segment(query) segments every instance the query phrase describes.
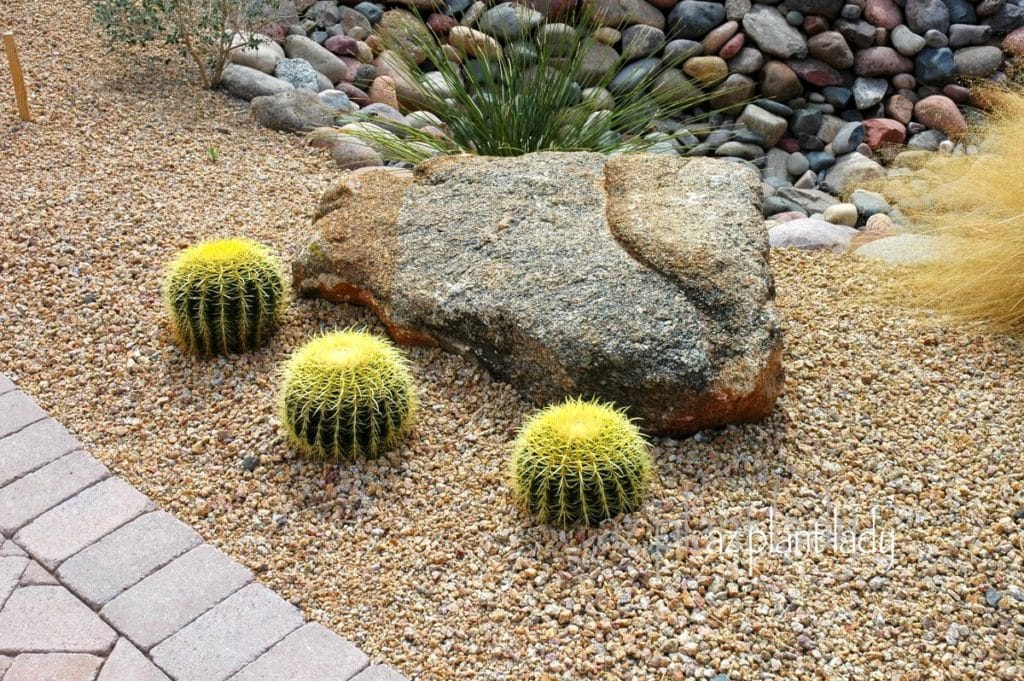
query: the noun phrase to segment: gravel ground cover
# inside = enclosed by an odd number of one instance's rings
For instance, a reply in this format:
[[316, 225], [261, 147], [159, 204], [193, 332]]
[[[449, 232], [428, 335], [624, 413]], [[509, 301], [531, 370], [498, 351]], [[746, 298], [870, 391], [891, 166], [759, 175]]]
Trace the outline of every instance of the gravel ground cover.
[[6, 88], [0, 94], [0, 365], [82, 439], [97, 457], [322, 622], [370, 653], [418, 679], [678, 679], [695, 677], [864, 679], [1019, 678], [1024, 674], [1024, 481], [1019, 458], [1024, 432], [1022, 343], [913, 316], [876, 296], [885, 272], [844, 257], [777, 251], [773, 257], [787, 341], [788, 385], [774, 415], [764, 423], [654, 442], [657, 481], [645, 509], [606, 527], [564, 531], [536, 525], [510, 502], [504, 468], [513, 434], [531, 408], [509, 389], [466, 361], [426, 348], [411, 351], [422, 400], [421, 418], [407, 446], [377, 462], [341, 467], [305, 462], [287, 449], [273, 409], [278, 368], [288, 353], [317, 328], [375, 323], [363, 310], [305, 300], [296, 302], [270, 348], [247, 356], [201, 362], [181, 355], [161, 322], [160, 279], [164, 261], [200, 237], [242, 233], [292, 253], [299, 247], [317, 197], [338, 172], [294, 138], [254, 129], [242, 104], [194, 88], [188, 69], [157, 59], [137, 68], [104, 52], [81, 1], [24, 0], [0, 5], [0, 26], [17, 28], [38, 122], [21, 126]]

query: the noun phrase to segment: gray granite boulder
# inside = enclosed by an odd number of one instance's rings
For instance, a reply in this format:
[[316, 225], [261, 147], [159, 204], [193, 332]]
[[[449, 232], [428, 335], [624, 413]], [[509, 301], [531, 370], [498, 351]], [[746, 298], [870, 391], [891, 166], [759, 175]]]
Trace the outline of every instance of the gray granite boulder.
[[604, 156], [590, 153], [542, 153], [510, 158], [442, 157], [426, 162], [409, 175], [375, 168], [350, 175], [325, 194], [316, 216], [314, 235], [292, 266], [298, 292], [371, 307], [398, 342], [434, 344], [475, 358], [537, 403], [545, 403], [576, 395], [595, 396], [626, 406], [651, 433], [685, 433], [720, 424], [758, 420], [771, 411], [782, 384], [782, 350], [757, 173], [738, 164], [713, 159], [647, 155]]

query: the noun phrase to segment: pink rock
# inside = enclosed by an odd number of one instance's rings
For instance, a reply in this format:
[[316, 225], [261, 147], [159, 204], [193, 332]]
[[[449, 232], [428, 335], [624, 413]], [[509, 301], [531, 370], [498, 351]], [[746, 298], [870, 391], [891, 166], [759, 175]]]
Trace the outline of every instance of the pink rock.
[[891, 118], [905, 125], [911, 122], [913, 115], [914, 103], [907, 97], [900, 94], [891, 96], [885, 108], [886, 114]]
[[1002, 48], [1004, 52], [1016, 56], [1024, 55], [1024, 27], [1020, 27], [1008, 34], [1004, 39], [1002, 43]]
[[843, 81], [842, 75], [832, 67], [819, 60], [811, 58], [802, 60], [791, 60], [786, 63], [802, 80], [815, 86], [824, 87], [840, 85]]
[[345, 93], [351, 101], [362, 106], [367, 106], [370, 102], [369, 96], [366, 92], [350, 83], [342, 82], [336, 85], [336, 89], [337, 89]]
[[800, 145], [798, 139], [791, 137], [783, 137], [775, 146], [790, 153], [794, 153], [800, 151]]
[[426, 19], [426, 24], [431, 31], [438, 35], [447, 35], [452, 28], [459, 25], [457, 20], [451, 17], [438, 13], [433, 13]]
[[807, 217], [804, 213], [797, 211], [785, 211], [771, 216], [771, 219], [778, 223], [782, 223], [789, 222], [794, 220], [803, 219]]
[[356, 40], [350, 37], [343, 35], [329, 37], [323, 44], [325, 48], [337, 56], [342, 57], [354, 57], [358, 56], [358, 44]]
[[355, 79], [356, 73], [361, 64], [358, 60], [352, 57], [340, 57], [341, 61], [344, 62], [347, 68], [347, 74], [345, 80], [350, 82]]
[[932, 95], [921, 100], [914, 106], [914, 114], [916, 119], [925, 126], [939, 130], [952, 137], [963, 135], [967, 129], [967, 124], [965, 118], [951, 99], [943, 95]]
[[650, 0], [650, 4], [664, 11], [671, 10], [677, 4], [679, 0]]
[[885, 76], [913, 72], [914, 68], [914, 62], [890, 47], [873, 47], [861, 50], [856, 53], [854, 69], [857, 75], [869, 77]]
[[944, 94], [958, 104], [965, 104], [969, 103], [971, 96], [969, 88], [958, 84], [948, 84], [943, 89], [943, 94]]
[[721, 58], [728, 60], [736, 56], [743, 47], [745, 43], [745, 34], [741, 33], [738, 33], [727, 41], [719, 51], [718, 54]]
[[[545, 15], [548, 20], [556, 21], [564, 17], [575, 9], [579, 3], [575, 0], [522, 0], [519, 4], [529, 7], [538, 11]], [[673, 0], [672, 6], [677, 3]]]
[[893, 0], [867, 0], [864, 10], [864, 17], [872, 25], [890, 30], [903, 22], [902, 12]]
[[738, 22], [734, 21], [729, 21], [719, 26], [708, 33], [701, 42], [703, 47], [703, 52], [706, 56], [717, 52], [737, 33], [739, 26]]
[[809, 15], [804, 18], [803, 27], [804, 31], [809, 37], [825, 31], [829, 30], [829, 24], [827, 20], [820, 16], [814, 15]]
[[866, 142], [872, 150], [877, 150], [886, 145], [902, 144], [906, 139], [906, 127], [899, 121], [887, 118], [874, 118], [863, 121], [866, 131]]

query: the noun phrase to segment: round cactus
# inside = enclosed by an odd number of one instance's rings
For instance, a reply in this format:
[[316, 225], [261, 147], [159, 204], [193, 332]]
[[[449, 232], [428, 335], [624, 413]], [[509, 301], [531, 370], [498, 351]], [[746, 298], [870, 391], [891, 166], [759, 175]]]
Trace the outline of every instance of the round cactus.
[[408, 368], [408, 360], [389, 342], [362, 331], [347, 330], [325, 334], [312, 340], [295, 352], [285, 367], [280, 402], [281, 417], [292, 440], [299, 449], [310, 456], [335, 460], [350, 460], [362, 457], [375, 457], [398, 444], [410, 430], [416, 405], [415, 389]]
[[264, 345], [280, 323], [287, 301], [287, 289], [280, 264], [265, 247], [249, 240], [232, 238], [203, 242], [181, 252], [170, 264], [164, 286], [164, 295], [173, 331], [180, 345], [188, 351], [201, 356], [245, 352]]
[[543, 409], [528, 420], [515, 442], [511, 462], [511, 476], [514, 493], [519, 502], [545, 522], [566, 526], [580, 522], [592, 525], [623, 512], [629, 512], [639, 507], [649, 483], [653, 466], [647, 444], [637, 428], [624, 413], [607, 404], [577, 399]]

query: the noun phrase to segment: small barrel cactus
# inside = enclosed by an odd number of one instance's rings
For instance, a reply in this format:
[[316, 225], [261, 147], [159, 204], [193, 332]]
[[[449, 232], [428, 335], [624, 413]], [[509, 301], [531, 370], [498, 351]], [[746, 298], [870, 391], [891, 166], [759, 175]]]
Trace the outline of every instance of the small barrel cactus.
[[577, 399], [545, 408], [529, 419], [522, 429], [515, 443], [511, 460], [511, 478], [515, 497], [530, 511], [536, 514], [541, 521], [566, 526], [581, 522], [592, 525], [623, 512], [628, 512], [638, 508], [649, 484], [653, 466], [647, 444], [637, 427], [620, 411], [608, 404]]
[[389, 342], [362, 331], [348, 330], [324, 334], [312, 340], [295, 352], [285, 367], [280, 400], [281, 417], [291, 439], [300, 450], [313, 457], [334, 460], [351, 460], [362, 457], [375, 457], [398, 444], [410, 430], [416, 406], [415, 389], [405, 356]]
[[287, 303], [288, 292], [281, 266], [266, 247], [249, 240], [232, 238], [204, 242], [183, 251], [170, 263], [164, 286], [164, 295], [173, 331], [180, 345], [188, 351], [201, 356], [245, 352], [264, 345], [278, 326]]

